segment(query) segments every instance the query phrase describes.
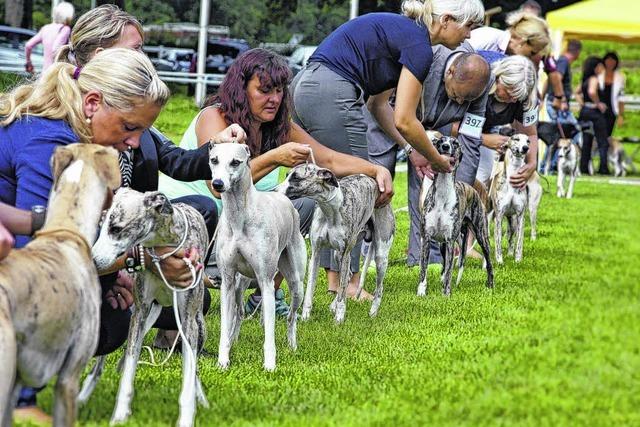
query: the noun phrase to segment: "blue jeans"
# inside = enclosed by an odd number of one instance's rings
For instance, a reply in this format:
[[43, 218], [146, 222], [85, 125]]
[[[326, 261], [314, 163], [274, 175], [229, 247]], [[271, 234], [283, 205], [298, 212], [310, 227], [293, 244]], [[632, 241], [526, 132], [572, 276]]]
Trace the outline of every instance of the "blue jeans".
[[[578, 125], [578, 121], [570, 110], [564, 111], [555, 109], [552, 105], [552, 101], [547, 97], [546, 104], [546, 109], [550, 122], [561, 124], [570, 124], [576, 126]], [[540, 172], [544, 171], [546, 163], [550, 162], [551, 170], [557, 170], [557, 153], [554, 146], [548, 146], [545, 152], [545, 159], [540, 165]], [[572, 137], [573, 142], [579, 146], [581, 146], [580, 141], [581, 135], [578, 133]]]

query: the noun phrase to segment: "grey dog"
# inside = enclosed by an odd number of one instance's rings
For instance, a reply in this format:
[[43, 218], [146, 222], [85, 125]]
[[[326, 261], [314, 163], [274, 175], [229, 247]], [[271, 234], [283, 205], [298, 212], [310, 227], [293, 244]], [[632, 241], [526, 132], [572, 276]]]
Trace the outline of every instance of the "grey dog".
[[52, 159], [53, 184], [50, 195], [46, 221], [43, 228], [25, 248], [12, 251], [0, 265], [0, 425], [8, 426], [12, 425], [12, 414], [21, 386], [42, 387], [53, 377], [57, 375], [53, 415], [53, 426], [73, 426], [76, 418], [76, 398], [80, 375], [95, 351], [98, 343], [101, 295], [97, 271], [92, 261], [90, 246], [94, 241], [103, 206], [113, 190], [121, 184], [116, 150], [93, 144], [73, 144], [56, 150]]
[[[196, 250], [204, 256], [208, 242], [208, 235], [204, 220], [199, 212], [188, 205], [180, 203], [172, 205], [163, 193], [157, 192], [141, 193], [128, 188], [121, 188], [116, 194], [111, 207], [106, 214], [98, 239], [93, 248], [94, 260], [99, 269], [107, 268], [130, 247], [141, 244], [150, 252], [155, 246], [174, 246]], [[144, 337], [158, 317], [163, 306], [173, 306], [177, 301], [177, 311], [190, 347], [197, 352], [199, 341], [204, 342], [206, 332], [202, 310], [204, 286], [201, 276], [194, 275], [193, 287], [177, 294], [174, 300], [172, 291], [149, 265], [146, 270], [135, 274], [134, 300], [135, 304], [129, 328], [128, 343], [124, 357], [124, 366], [111, 423], [125, 422], [131, 412], [130, 408], [133, 395], [133, 382]], [[187, 354], [187, 346], [183, 344], [183, 381], [180, 399], [180, 412], [178, 426], [190, 426], [194, 422], [196, 396], [203, 405], [207, 405], [197, 374], [195, 354]]]
[[438, 133], [430, 133], [429, 136], [439, 153], [453, 157], [455, 161], [454, 171], [450, 173], [438, 173], [435, 177], [432, 185], [426, 191], [423, 184], [422, 207], [422, 247], [420, 269], [420, 281], [417, 292], [418, 296], [424, 296], [427, 292], [427, 276], [426, 271], [428, 264], [431, 239], [439, 242], [443, 260], [443, 267], [442, 278], [444, 295], [449, 295], [453, 264], [454, 244], [460, 242], [459, 270], [457, 282], [460, 281], [464, 267], [468, 232], [471, 227], [483, 252], [487, 273], [486, 287], [493, 287], [493, 271], [490, 256], [490, 250], [488, 234], [488, 222], [485, 208], [476, 190], [471, 186], [463, 182], [454, 180], [455, 170], [460, 163], [462, 153], [458, 140], [448, 136], [443, 136]]
[[311, 264], [302, 315], [302, 319], [306, 319], [310, 316], [319, 263], [319, 250], [324, 247], [329, 247], [335, 250], [336, 261], [340, 267], [339, 277], [340, 287], [332, 306], [336, 322], [340, 323], [344, 320], [346, 309], [346, 290], [350, 272], [350, 253], [361, 233], [365, 231], [365, 240], [372, 241], [361, 277], [359, 291], [362, 289], [371, 257], [375, 256], [377, 271], [377, 284], [370, 312], [371, 317], [377, 315], [383, 292], [383, 282], [388, 263], [388, 255], [392, 244], [395, 231], [395, 220], [390, 203], [375, 210], [374, 205], [379, 194], [379, 190], [375, 180], [363, 174], [348, 176], [339, 180], [331, 171], [312, 164], [304, 164], [293, 168], [284, 183], [279, 187], [279, 191], [291, 198], [310, 197], [317, 203], [310, 232], [311, 244]]
[[264, 368], [272, 372], [276, 366], [275, 331], [275, 301], [274, 278], [279, 270], [287, 281], [292, 298], [287, 331], [289, 345], [293, 349], [297, 348], [296, 328], [297, 316], [296, 312], [302, 300], [302, 282], [306, 268], [306, 247], [299, 229], [299, 215], [291, 202], [284, 196], [275, 192], [259, 192], [253, 184], [249, 165], [250, 153], [246, 144], [227, 143], [211, 144], [209, 149], [210, 165], [212, 173], [212, 188], [220, 193], [224, 208], [218, 226], [216, 242], [217, 260], [222, 279], [220, 308], [221, 312], [221, 325], [218, 363], [221, 368], [228, 368], [231, 343], [237, 339], [243, 312], [243, 294], [248, 281], [236, 280], [241, 275], [256, 279], [262, 294], [263, 323], [265, 332], [264, 351]]

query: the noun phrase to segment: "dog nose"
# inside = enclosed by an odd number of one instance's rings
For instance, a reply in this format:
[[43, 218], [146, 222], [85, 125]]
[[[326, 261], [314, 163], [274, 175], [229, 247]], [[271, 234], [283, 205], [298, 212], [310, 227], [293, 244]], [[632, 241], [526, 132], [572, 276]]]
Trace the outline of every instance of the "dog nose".
[[528, 152], [529, 147], [527, 146], [523, 146], [522, 149], [522, 153], [525, 154]]
[[219, 192], [223, 192], [224, 190], [224, 183], [223, 181], [219, 179], [216, 179], [212, 181], [212, 186], [214, 189], [215, 190]]
[[445, 143], [443, 144], [442, 145], [442, 149], [443, 151], [447, 151], [447, 153], [450, 149], [450, 145], [446, 143]]

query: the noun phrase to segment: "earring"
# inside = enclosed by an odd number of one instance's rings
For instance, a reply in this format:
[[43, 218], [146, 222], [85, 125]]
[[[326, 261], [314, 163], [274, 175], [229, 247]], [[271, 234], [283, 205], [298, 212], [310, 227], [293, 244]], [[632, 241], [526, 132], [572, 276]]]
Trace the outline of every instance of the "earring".
[[91, 119], [92, 118], [88, 117], [85, 119], [86, 123], [90, 125], [91, 123]]

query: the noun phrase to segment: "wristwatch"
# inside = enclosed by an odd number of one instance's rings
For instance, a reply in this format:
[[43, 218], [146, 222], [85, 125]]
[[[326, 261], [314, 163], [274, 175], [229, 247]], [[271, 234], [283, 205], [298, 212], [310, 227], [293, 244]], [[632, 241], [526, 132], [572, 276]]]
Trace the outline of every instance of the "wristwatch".
[[410, 144], [406, 144], [406, 145], [402, 147], [402, 148], [405, 153], [407, 157], [409, 157], [411, 153], [412, 153], [414, 149]]
[[41, 205], [35, 205], [31, 207], [31, 235], [33, 235], [37, 230], [41, 229], [44, 224], [46, 216], [46, 207]]

